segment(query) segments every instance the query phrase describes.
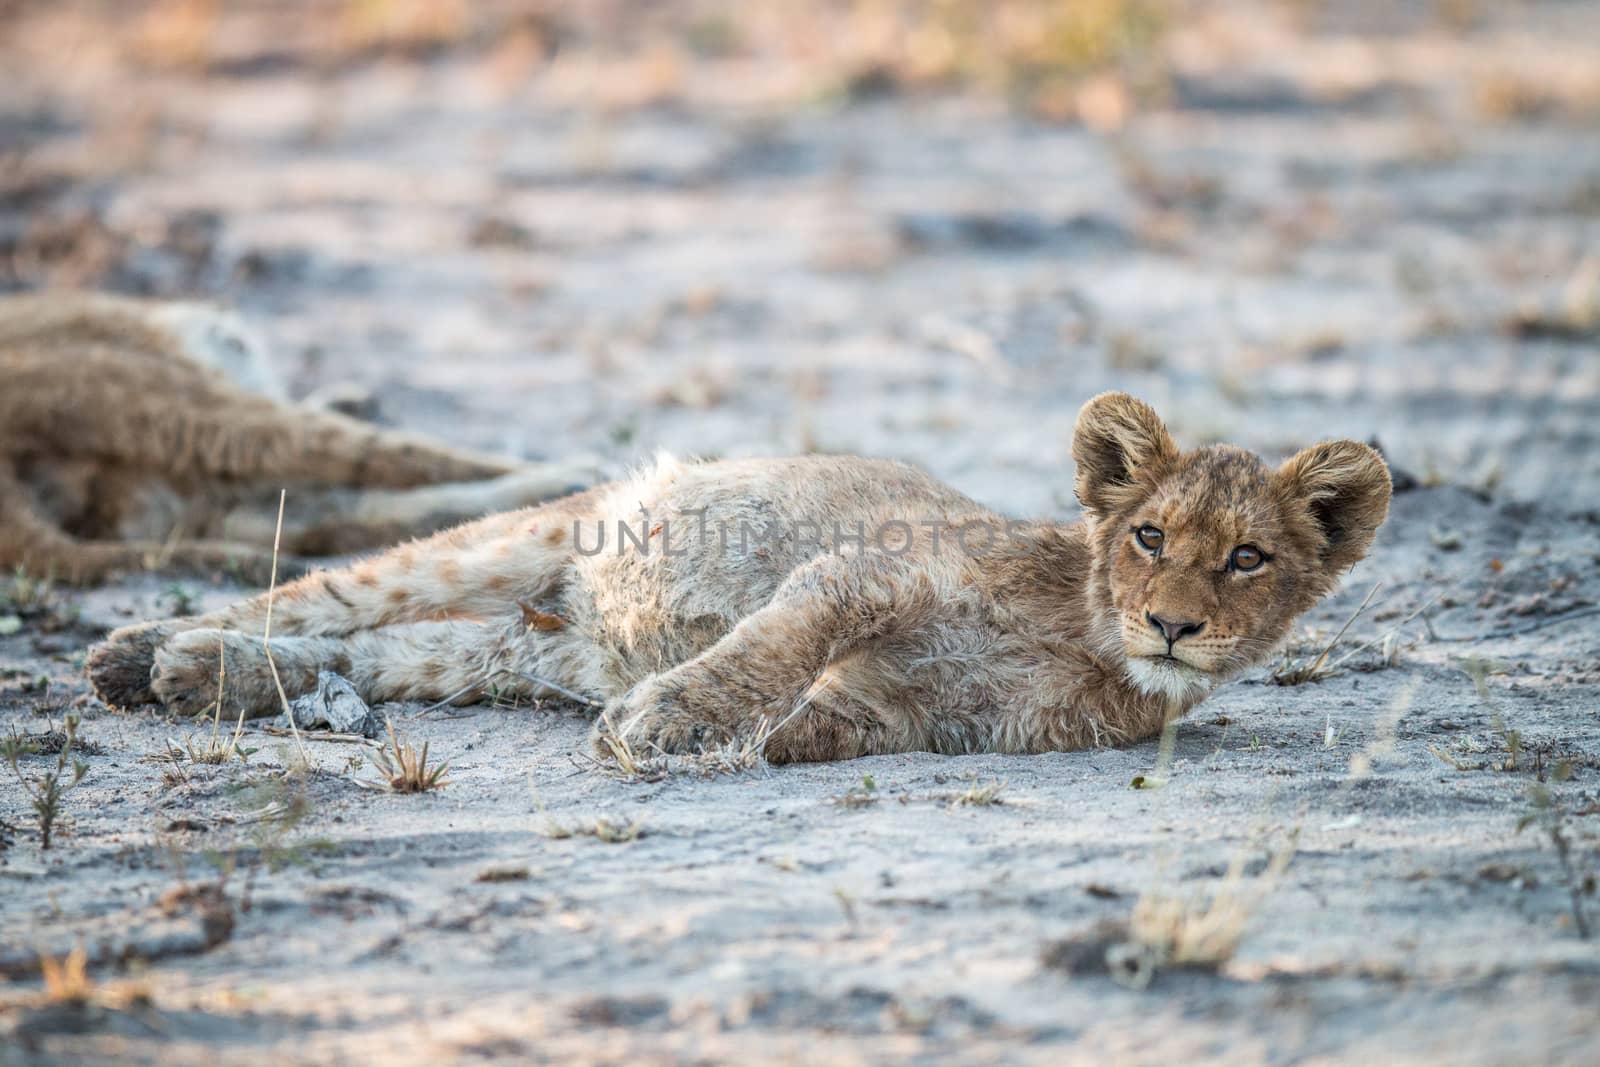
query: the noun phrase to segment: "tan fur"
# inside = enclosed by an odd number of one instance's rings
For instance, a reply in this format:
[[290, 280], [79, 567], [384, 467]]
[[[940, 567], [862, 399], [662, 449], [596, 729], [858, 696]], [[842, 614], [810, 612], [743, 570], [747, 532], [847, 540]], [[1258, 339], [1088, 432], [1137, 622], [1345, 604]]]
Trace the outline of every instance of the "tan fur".
[[[1273, 471], [1249, 453], [1222, 446], [1181, 454], [1149, 407], [1124, 394], [1104, 394], [1084, 406], [1073, 443], [1087, 519], [1074, 524], [1014, 524], [911, 467], [882, 460], [822, 457], [687, 464], [664, 460], [629, 480], [537, 508], [491, 517], [342, 570], [313, 574], [280, 590], [273, 610], [274, 654], [290, 693], [313, 685], [318, 668], [344, 672], [369, 700], [472, 698], [492, 684], [503, 693], [550, 696], [540, 679], [607, 701], [611, 723], [635, 743], [683, 753], [751, 731], [763, 717], [778, 724], [766, 747], [773, 761], [822, 760], [907, 750], [1041, 752], [1149, 738], [1226, 678], [1263, 658], [1289, 627], [1369, 546], [1390, 500], [1387, 468], [1373, 450], [1347, 441], [1315, 446]], [[103, 698], [119, 704], [155, 699], [194, 712], [216, 700], [218, 641], [228, 642], [226, 709], [268, 714], [278, 703], [259, 639], [267, 602], [257, 597], [211, 616], [120, 630], [90, 654], [89, 672]], [[1170, 646], [1145, 619], [1154, 610], [1205, 625]], [[1250, 575], [1225, 570], [1232, 549], [1246, 542], [1273, 556]], [[1167, 539], [1159, 557], [1135, 544], [1132, 529], [1161, 522]], [[805, 536], [739, 537], [778, 519], [777, 532], [820, 531], [822, 548]], [[604, 551], [594, 552], [599, 521], [609, 534]]]
[[588, 468], [574, 463], [532, 469], [445, 448], [328, 413], [283, 404], [260, 342], [235, 315], [200, 304], [151, 303], [102, 295], [38, 294], [0, 300], [0, 567], [91, 582], [115, 571], [153, 566], [238, 567], [249, 577], [265, 581], [280, 486], [290, 490], [283, 551], [321, 556], [372, 547], [488, 512], [550, 498], [587, 481]]

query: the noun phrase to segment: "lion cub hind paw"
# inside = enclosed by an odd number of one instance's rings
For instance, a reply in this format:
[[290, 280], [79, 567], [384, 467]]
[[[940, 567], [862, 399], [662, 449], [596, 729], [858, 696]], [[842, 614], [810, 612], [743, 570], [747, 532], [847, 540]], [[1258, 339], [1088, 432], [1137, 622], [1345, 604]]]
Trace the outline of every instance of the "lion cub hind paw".
[[167, 620], [120, 628], [114, 631], [102, 642], [90, 647], [85, 662], [85, 670], [94, 692], [106, 704], [119, 707], [129, 707], [158, 702], [151, 676], [157, 651], [181, 626], [181, 620]]
[[182, 632], [157, 650], [150, 683], [160, 702], [181, 713], [199, 714], [217, 707], [219, 680], [223, 683], [222, 699], [225, 715], [243, 714], [247, 719], [271, 714], [280, 708], [277, 686], [260, 640], [238, 632], [205, 629]]

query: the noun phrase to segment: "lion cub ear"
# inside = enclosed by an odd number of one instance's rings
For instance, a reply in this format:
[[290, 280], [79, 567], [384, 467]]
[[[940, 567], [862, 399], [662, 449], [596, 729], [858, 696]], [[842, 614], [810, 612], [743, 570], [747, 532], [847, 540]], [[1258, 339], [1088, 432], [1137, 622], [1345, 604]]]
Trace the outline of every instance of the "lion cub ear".
[[1330, 573], [1340, 573], [1367, 555], [1378, 528], [1386, 518], [1393, 489], [1388, 468], [1381, 455], [1368, 445], [1341, 439], [1308, 447], [1286, 461], [1276, 475], [1290, 507], [1303, 507], [1323, 534], [1322, 561]]
[[1137, 503], [1142, 492], [1141, 479], [1157, 475], [1180, 456], [1178, 449], [1158, 416], [1147, 404], [1123, 392], [1106, 392], [1088, 401], [1078, 414], [1071, 451], [1077, 466], [1075, 493], [1084, 507], [1097, 516], [1105, 516]]

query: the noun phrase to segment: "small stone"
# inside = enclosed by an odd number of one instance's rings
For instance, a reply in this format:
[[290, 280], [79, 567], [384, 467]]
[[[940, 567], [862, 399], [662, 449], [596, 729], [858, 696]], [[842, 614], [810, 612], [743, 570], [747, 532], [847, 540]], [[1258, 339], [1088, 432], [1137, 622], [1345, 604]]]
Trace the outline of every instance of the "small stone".
[[[369, 738], [378, 737], [380, 726], [377, 718], [349, 681], [334, 672], [320, 671], [315, 689], [295, 699], [290, 705], [294, 726], [304, 730], [325, 728], [333, 732], [356, 734]], [[284, 726], [290, 726], [286, 716], [281, 716]]]

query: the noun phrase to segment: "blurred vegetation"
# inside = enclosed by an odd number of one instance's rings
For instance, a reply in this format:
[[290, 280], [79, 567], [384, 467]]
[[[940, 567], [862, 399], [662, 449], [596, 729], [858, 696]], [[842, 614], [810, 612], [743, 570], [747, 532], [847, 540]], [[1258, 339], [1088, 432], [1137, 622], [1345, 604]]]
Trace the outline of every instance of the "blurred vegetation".
[[[258, 72], [293, 64], [325, 69], [383, 59], [421, 62], [447, 51], [472, 50], [508, 85], [573, 63], [605, 70], [607, 83], [631, 88], [621, 103], [664, 104], [682, 92], [691, 71], [723, 70], [761, 96], [763, 85], [790, 99], [858, 98], [882, 94], [974, 91], [999, 96], [1040, 117], [1118, 125], [1139, 100], [1162, 89], [1159, 47], [1172, 19], [1172, 0], [725, 0], [585, 0], [309, 0], [288, 5], [257, 0], [149, 0], [117, 6], [129, 28], [115, 43], [123, 58], [143, 68], [217, 74]], [[21, 0], [6, 7], [5, 17], [105, 18], [109, 5], [91, 0]]]

